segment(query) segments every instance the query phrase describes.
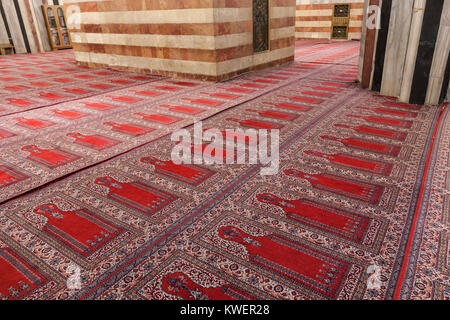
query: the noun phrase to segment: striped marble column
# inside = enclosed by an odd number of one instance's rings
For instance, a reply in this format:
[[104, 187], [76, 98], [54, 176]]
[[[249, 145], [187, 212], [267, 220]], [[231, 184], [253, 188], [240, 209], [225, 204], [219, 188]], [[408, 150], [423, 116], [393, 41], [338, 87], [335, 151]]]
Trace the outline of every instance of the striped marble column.
[[270, 10], [269, 50], [255, 54], [253, 50], [253, 0], [226, 1], [218, 0], [183, 1], [178, 0], [158, 1], [145, 0], [141, 1], [124, 0], [104, 1], [65, 1], [65, 5], [76, 4], [80, 6], [80, 28], [71, 32], [76, 59], [81, 64], [92, 66], [112, 66], [124, 69], [165, 75], [216, 81], [226, 79], [247, 71], [292, 61], [294, 57], [295, 0], [270, 0]]
[[11, 41], [14, 46], [17, 53], [30, 53], [51, 51], [47, 30], [42, 11], [42, 5], [47, 3], [51, 5], [64, 2], [61, 0], [0, 0], [0, 43], [7, 43]]

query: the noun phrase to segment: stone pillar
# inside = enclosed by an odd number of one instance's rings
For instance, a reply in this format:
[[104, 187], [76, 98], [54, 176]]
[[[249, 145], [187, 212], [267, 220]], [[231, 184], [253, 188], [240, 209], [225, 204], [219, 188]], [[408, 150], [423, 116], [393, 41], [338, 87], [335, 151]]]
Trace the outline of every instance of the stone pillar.
[[227, 79], [247, 71], [286, 63], [294, 60], [295, 34], [295, 0], [259, 0], [270, 3], [269, 11], [268, 50], [254, 53], [253, 40], [253, 2], [258, 0], [242, 0], [236, 1], [214, 0], [185, 1], [177, 0], [156, 1], [152, 0], [121, 0], [91, 1], [87, 2], [72, 0], [66, 0], [65, 5], [77, 4], [80, 8], [80, 27], [71, 31], [76, 59], [81, 65], [114, 67], [120, 69], [186, 78], [215, 81]]
[[[417, 104], [438, 104], [444, 101], [449, 83], [450, 73], [449, 51], [450, 47], [450, 39], [448, 35], [450, 31], [450, 0], [381, 0], [381, 29], [375, 30], [366, 30], [363, 34], [364, 52], [360, 64], [360, 70], [362, 86], [376, 90], [384, 95], [397, 97], [403, 102]], [[370, 5], [375, 5], [378, 1], [370, 0]]]

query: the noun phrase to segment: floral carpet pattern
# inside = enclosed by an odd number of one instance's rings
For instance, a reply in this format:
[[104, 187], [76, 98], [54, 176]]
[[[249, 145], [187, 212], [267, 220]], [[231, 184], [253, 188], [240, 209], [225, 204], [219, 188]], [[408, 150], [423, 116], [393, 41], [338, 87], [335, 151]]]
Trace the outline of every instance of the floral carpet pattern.
[[[206, 299], [215, 300], [245, 299], [449, 299], [448, 235], [450, 198], [450, 116], [447, 106], [417, 106], [404, 104], [362, 89], [356, 84], [359, 42], [298, 42], [295, 62], [276, 68], [246, 74], [226, 82], [217, 84], [186, 81], [100, 69], [87, 69], [76, 66], [70, 51], [28, 56], [12, 56], [0, 60], [0, 299]], [[170, 160], [175, 143], [170, 140], [170, 133], [183, 127], [191, 132], [196, 121], [203, 121], [203, 128], [280, 129], [280, 171], [272, 176], [260, 175], [261, 165], [177, 165]], [[78, 270], [81, 281], [79, 288], [70, 286], [74, 268]], [[49, 83], [48, 88], [34, 88], [31, 82]], [[192, 153], [198, 153], [202, 146], [192, 145]], [[60, 77], [73, 82], [54, 81]]]

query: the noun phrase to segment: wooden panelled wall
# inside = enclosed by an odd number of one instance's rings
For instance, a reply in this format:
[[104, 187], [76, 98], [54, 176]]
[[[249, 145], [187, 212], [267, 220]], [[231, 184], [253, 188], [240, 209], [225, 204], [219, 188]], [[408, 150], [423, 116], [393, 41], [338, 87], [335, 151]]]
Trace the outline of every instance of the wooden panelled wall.
[[362, 24], [364, 13], [364, 0], [296, 0], [296, 39], [331, 39], [332, 27], [333, 6], [336, 4], [350, 4], [350, 18], [348, 40], [357, 39], [357, 40], [361, 39]]
[[450, 0], [365, 0], [365, 6], [374, 5], [381, 5], [381, 15], [380, 20], [381, 28], [377, 30], [365, 28], [363, 34], [360, 63], [360, 78], [362, 85], [387, 96], [399, 97], [401, 101], [421, 105], [425, 104], [434, 105], [448, 100], [449, 95], [450, 61], [449, 57], [450, 43]]
[[81, 27], [77, 30], [71, 30], [72, 41], [77, 61], [82, 64], [92, 66], [112, 66], [122, 69], [149, 72], [156, 74], [215, 81], [226, 79], [243, 72], [284, 63], [294, 60], [295, 33], [295, 0], [270, 0], [270, 9], [269, 51], [254, 53], [253, 42], [253, 19], [252, 12], [253, 0], [198, 0], [194, 1], [174, 0], [159, 1], [149, 0], [127, 0], [99, 1], [67, 0], [66, 3], [78, 3], [81, 9]]
[[55, 5], [64, 4], [64, 0], [0, 0], [0, 43], [9, 43], [13, 44], [17, 53], [28, 53], [45, 52], [51, 50], [47, 30], [42, 11], [42, 4]]

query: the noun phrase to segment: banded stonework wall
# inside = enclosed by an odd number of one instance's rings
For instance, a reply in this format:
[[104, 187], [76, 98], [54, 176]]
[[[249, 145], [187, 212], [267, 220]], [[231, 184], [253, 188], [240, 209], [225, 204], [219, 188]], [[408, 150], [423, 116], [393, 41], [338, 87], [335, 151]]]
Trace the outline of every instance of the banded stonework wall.
[[0, 0], [0, 43], [10, 43], [14, 45], [16, 53], [28, 53], [45, 52], [51, 50], [50, 44], [42, 10], [42, 5], [60, 5], [64, 4], [64, 0]]
[[336, 4], [350, 4], [350, 18], [348, 40], [356, 39], [357, 40], [361, 39], [362, 26], [364, 11], [364, 0], [296, 0], [296, 39], [331, 39], [332, 29], [333, 6]]
[[216, 81], [226, 79], [243, 72], [259, 68], [285, 63], [294, 59], [295, 38], [294, 34], [295, 14], [295, 0], [270, 0], [270, 51], [253, 54], [253, 29], [252, 0], [146, 0], [82, 1], [70, 0], [71, 3], [78, 3], [81, 9], [80, 29], [72, 30], [71, 34], [77, 61], [81, 64], [92, 66], [111, 66], [124, 69], [165, 75]]
[[362, 42], [360, 62], [360, 79], [363, 86], [379, 92], [383, 95], [397, 97], [403, 102], [421, 105], [425, 104], [432, 105], [438, 104], [448, 100], [450, 72], [450, 59], [449, 55], [450, 47], [450, 0], [366, 0], [366, 6], [380, 5], [380, 29], [365, 28]]

